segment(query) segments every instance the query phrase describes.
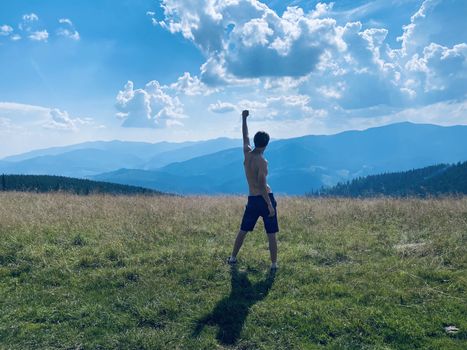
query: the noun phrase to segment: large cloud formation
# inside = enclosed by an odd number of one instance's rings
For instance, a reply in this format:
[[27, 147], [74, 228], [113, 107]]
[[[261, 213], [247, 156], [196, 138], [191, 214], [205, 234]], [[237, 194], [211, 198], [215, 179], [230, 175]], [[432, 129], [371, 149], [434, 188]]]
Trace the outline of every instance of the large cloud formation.
[[[340, 43], [335, 19], [319, 18], [331, 5], [319, 4], [316, 10], [307, 14], [299, 7], [289, 7], [281, 16], [261, 2], [253, 0], [225, 1], [192, 1], [164, 0], [163, 5], [165, 19], [156, 23], [173, 33], [180, 33], [199, 47], [208, 58], [206, 68], [216, 69], [220, 66], [228, 73], [240, 78], [250, 78], [268, 76], [300, 76], [308, 73], [316, 67], [324, 50], [339, 47]], [[205, 75], [213, 72], [206, 70]]]
[[154, 80], [146, 84], [145, 89], [134, 89], [133, 82], [128, 81], [123, 90], [118, 93], [116, 106], [119, 111], [118, 115], [123, 121], [122, 126], [127, 127], [152, 128], [159, 128], [169, 126], [182, 124], [179, 119], [184, 118], [182, 106], [177, 97], [172, 97], [164, 92], [159, 82]]
[[[321, 118], [326, 114], [350, 115], [350, 111], [386, 106], [380, 110], [421, 107], [445, 101], [464, 100], [467, 92], [467, 33], [464, 29], [464, 15], [467, 11], [467, 3], [463, 0], [425, 0], [400, 30], [401, 35], [391, 47], [387, 40], [389, 28], [367, 28], [359, 21], [340, 23], [333, 17], [333, 4], [318, 3], [314, 10], [306, 12], [297, 6], [288, 7], [281, 15], [258, 0], [162, 0], [163, 18], [156, 18], [153, 12], [149, 13], [152, 23], [173, 33], [181, 35], [198, 47], [206, 59], [197, 77], [187, 73], [169, 88], [165, 88], [165, 92], [187, 96], [202, 95], [204, 90], [213, 93], [242, 86], [263, 95], [260, 105], [273, 106], [272, 115], [298, 117], [279, 108], [290, 108], [285, 96], [304, 96], [294, 111], [304, 118], [311, 115]], [[138, 100], [141, 115], [134, 118], [141, 125], [148, 125], [147, 120], [154, 120], [154, 109], [148, 107], [147, 96], [140, 92], [133, 97]], [[212, 104], [210, 110], [229, 112], [235, 109]], [[177, 97], [177, 113], [182, 113], [183, 106]], [[237, 101], [229, 100], [223, 104], [242, 101], [239, 96]]]

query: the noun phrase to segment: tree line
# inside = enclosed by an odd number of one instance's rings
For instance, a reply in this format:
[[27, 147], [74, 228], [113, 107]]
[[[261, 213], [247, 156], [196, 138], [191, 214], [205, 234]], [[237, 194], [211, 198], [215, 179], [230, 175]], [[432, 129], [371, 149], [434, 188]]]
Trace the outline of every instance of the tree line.
[[413, 170], [360, 177], [344, 183], [340, 183], [333, 187], [329, 188], [323, 188], [308, 195], [312, 196], [333, 196], [356, 197], [370, 197], [381, 196], [404, 197], [412, 196], [419, 197], [426, 197], [448, 195], [462, 195], [467, 194], [467, 162], [460, 162], [456, 164], [440, 164]]
[[55, 192], [59, 191], [72, 193], [81, 195], [98, 194], [104, 194], [127, 195], [133, 194], [156, 195], [161, 195], [165, 193], [141, 187], [105, 182], [59, 176], [39, 175], [10, 175], [2, 174], [0, 191], [16, 191], [39, 192]]

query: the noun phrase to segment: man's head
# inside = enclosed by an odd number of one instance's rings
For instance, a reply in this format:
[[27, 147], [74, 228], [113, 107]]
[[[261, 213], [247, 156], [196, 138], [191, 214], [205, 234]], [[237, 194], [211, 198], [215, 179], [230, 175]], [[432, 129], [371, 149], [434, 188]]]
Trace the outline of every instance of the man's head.
[[268, 145], [270, 138], [269, 134], [263, 131], [259, 131], [255, 134], [254, 138], [254, 142], [255, 148], [264, 148]]

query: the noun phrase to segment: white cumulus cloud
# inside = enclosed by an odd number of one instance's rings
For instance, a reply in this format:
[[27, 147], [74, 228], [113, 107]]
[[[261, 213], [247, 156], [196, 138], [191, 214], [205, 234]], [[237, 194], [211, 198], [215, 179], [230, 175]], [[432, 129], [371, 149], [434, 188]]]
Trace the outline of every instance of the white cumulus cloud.
[[94, 127], [96, 126], [92, 118], [85, 118], [71, 117], [67, 111], [62, 111], [56, 108], [51, 108], [40, 106], [31, 105], [7, 102], [0, 102], [0, 118], [3, 118], [4, 124], [7, 122], [10, 127], [16, 130], [31, 130], [43, 128], [65, 131], [79, 131], [82, 126], [89, 126]]
[[78, 117], [70, 115], [67, 111], [48, 107], [9, 102], [0, 102], [0, 145], [0, 157], [21, 153], [35, 149], [64, 145], [88, 141], [95, 139], [96, 137], [105, 138], [106, 130], [103, 125], [96, 123], [96, 120], [88, 117]]
[[158, 128], [169, 127], [175, 125], [182, 125], [180, 119], [184, 118], [183, 110], [183, 106], [178, 97], [173, 97], [166, 93], [157, 80], [148, 82], [143, 89], [134, 89], [133, 82], [129, 81], [116, 97], [116, 107], [118, 111], [117, 117], [123, 120], [122, 127], [152, 128]]
[[80, 35], [78, 31], [75, 28], [71, 20], [67, 18], [62, 18], [58, 20], [61, 25], [62, 23], [62, 27], [58, 28], [57, 33], [57, 35], [69, 38], [76, 41], [80, 40]]
[[232, 112], [237, 110], [236, 106], [233, 104], [228, 102], [224, 102], [218, 101], [216, 103], [212, 104], [209, 105], [208, 110], [214, 113], [220, 113], [220, 114]]
[[11, 26], [7, 25], [1, 25], [0, 28], [0, 36], [6, 36], [10, 35], [13, 31], [13, 28]]
[[57, 21], [61, 24], [67, 24], [71, 26], [73, 26], [73, 24], [71, 20], [67, 18], [61, 18]]
[[[34, 13], [24, 14], [18, 26], [19, 31], [15, 33], [11, 26], [5, 25], [0, 26], [0, 36], [5, 36], [9, 35], [12, 41], [20, 41], [23, 37], [28, 38], [33, 41], [38, 41], [47, 42], [51, 36], [46, 28], [42, 24], [43, 21], [39, 19], [39, 16]], [[57, 22], [61, 25], [53, 32], [58, 36], [65, 37], [76, 41], [80, 40], [80, 35], [73, 23], [69, 18], [59, 18]]]
[[[221, 66], [217, 70], [218, 74], [231, 74], [241, 78], [251, 78], [269, 76], [303, 76], [314, 69], [325, 50], [335, 48], [339, 45], [339, 36], [336, 30], [336, 21], [329, 18], [319, 18], [330, 7], [319, 3], [315, 10], [307, 14], [297, 7], [289, 7], [281, 16], [264, 4], [255, 0], [244, 0], [219, 2], [209, 1], [189, 1], [163, 0], [164, 18], [160, 25], [173, 33], [180, 33], [200, 48], [208, 57], [207, 63], [211, 62]], [[205, 81], [209, 83], [214, 80], [210, 78]], [[218, 78], [226, 80], [225, 75]]]
[[45, 123], [43, 125], [44, 128], [60, 130], [71, 131], [75, 131], [79, 130], [80, 126], [85, 125], [89, 125], [93, 123], [91, 118], [86, 118], [85, 119], [79, 118], [71, 118], [67, 111], [61, 111], [55, 108], [49, 111], [50, 119]]
[[[412, 101], [421, 93], [406, 81], [415, 79], [405, 67], [408, 61], [418, 59], [433, 42], [439, 45], [449, 44], [451, 48], [465, 42], [466, 34], [462, 28], [464, 21], [462, 9], [467, 9], [467, 3], [462, 0], [425, 0], [418, 11], [410, 19], [410, 23], [403, 27], [403, 33], [400, 39], [402, 48], [391, 48], [386, 42], [388, 28], [362, 28], [361, 22], [350, 22], [341, 26], [331, 16], [332, 4], [318, 3], [312, 11], [306, 12], [299, 7], [288, 7], [281, 16], [263, 3], [255, 0], [217, 1], [163, 0], [164, 19], [157, 23], [173, 33], [179, 33], [192, 42], [206, 55], [206, 61], [200, 68], [200, 80], [209, 86], [230, 86], [241, 83], [258, 84], [257, 77], [267, 81], [267, 86], [274, 86], [274, 79], [292, 78], [296, 80], [308, 78], [308, 94], [318, 93], [322, 96], [337, 100], [346, 108], [355, 108], [383, 104], [403, 105]], [[320, 88], [315, 82], [323, 79], [340, 88]]]
[[18, 26], [20, 30], [27, 31], [32, 31], [34, 26], [35, 26], [35, 22], [37, 22], [39, 21], [39, 17], [34, 13], [29, 13], [31, 14], [25, 14], [22, 16], [22, 20], [19, 24]]
[[[411, 60], [407, 62], [406, 67], [410, 72], [419, 73], [418, 78], [418, 82], [425, 92], [455, 90], [450, 92], [451, 97], [460, 97], [464, 95], [466, 90], [461, 87], [467, 86], [467, 43], [458, 44], [451, 48], [445, 47], [438, 44], [432, 43], [423, 49], [423, 56], [414, 55]], [[416, 82], [413, 87], [417, 87]]]
[[37, 21], [39, 19], [37, 15], [34, 13], [30, 13], [32, 14], [24, 14], [22, 17], [23, 20], [26, 21], [30, 22]]
[[[184, 104], [202, 106], [202, 102], [193, 102], [194, 97], [204, 100], [208, 110], [215, 112], [232, 111], [234, 107], [252, 109], [265, 122], [279, 122], [289, 126], [302, 119], [311, 125], [325, 127], [326, 123], [354, 127], [359, 123], [381, 123], [383, 115], [386, 122], [400, 119], [405, 109], [424, 110], [424, 106], [433, 106], [444, 101], [462, 101], [467, 95], [466, 59], [467, 35], [464, 22], [467, 4], [464, 0], [425, 0], [412, 16], [407, 16], [407, 24], [401, 28], [386, 27], [374, 21], [363, 23], [351, 19], [353, 14], [375, 12], [386, 7], [382, 1], [360, 6], [346, 12], [344, 16], [333, 10], [333, 4], [318, 3], [309, 12], [297, 6], [289, 6], [280, 14], [259, 0], [162, 0], [163, 16], [157, 19], [155, 13], [148, 13], [154, 24], [172, 33], [181, 35], [195, 45], [205, 57], [198, 74], [186, 73], [175, 82], [161, 88], [165, 92], [175, 92]], [[139, 104], [144, 116], [153, 115], [143, 102]], [[448, 103], [435, 111], [454, 109], [454, 103]], [[398, 40], [390, 44], [395, 35], [401, 35]], [[141, 102], [148, 98], [142, 93]]]
[[32, 32], [29, 36], [29, 38], [34, 41], [47, 41], [49, 34], [48, 34], [47, 30], [40, 30], [42, 31], [38, 31]]
[[253, 119], [258, 120], [271, 120], [275, 121], [292, 120], [297, 120], [305, 118], [324, 118], [328, 113], [322, 109], [314, 109], [311, 105], [311, 100], [309, 96], [305, 95], [276, 95], [274, 96], [269, 96], [260, 100], [254, 100], [244, 99], [239, 101], [238, 104], [243, 109], [247, 109], [252, 111]]
[[465, 30], [465, 13], [467, 13], [467, 2], [462, 0], [425, 0], [417, 12], [411, 16], [409, 23], [403, 27], [403, 33], [398, 39], [401, 43], [401, 50], [403, 55], [411, 55], [418, 53], [431, 43], [436, 43], [450, 46], [467, 41], [467, 33]]
[[179, 93], [182, 93], [189, 96], [204, 95], [209, 95], [217, 90], [204, 84], [197, 76], [191, 76], [190, 72], [186, 72], [178, 78], [176, 82], [171, 84], [170, 87], [173, 90]]

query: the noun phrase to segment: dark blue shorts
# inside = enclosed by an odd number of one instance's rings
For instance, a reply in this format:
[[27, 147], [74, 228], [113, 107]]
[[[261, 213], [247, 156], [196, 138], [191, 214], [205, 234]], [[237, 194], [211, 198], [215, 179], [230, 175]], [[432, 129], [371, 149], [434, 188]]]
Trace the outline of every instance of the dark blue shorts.
[[261, 195], [255, 196], [248, 196], [248, 201], [244, 213], [241, 225], [241, 230], [247, 232], [253, 230], [257, 221], [260, 216], [263, 218], [264, 225], [266, 233], [270, 234], [275, 233], [279, 231], [277, 216], [277, 203], [272, 193], [268, 193], [272, 204], [276, 211], [275, 215], [273, 217], [269, 217], [269, 212], [267, 203]]

